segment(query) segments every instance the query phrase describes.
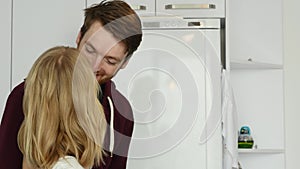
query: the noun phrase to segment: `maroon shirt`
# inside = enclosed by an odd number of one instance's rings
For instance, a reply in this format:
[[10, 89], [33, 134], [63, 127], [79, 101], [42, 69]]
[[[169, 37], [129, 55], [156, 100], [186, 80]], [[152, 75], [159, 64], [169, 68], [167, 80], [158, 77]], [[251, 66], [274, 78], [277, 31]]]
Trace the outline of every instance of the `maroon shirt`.
[[[133, 115], [131, 107], [127, 100], [120, 92], [116, 90], [114, 83], [111, 81], [109, 81], [102, 86], [103, 96], [101, 100], [109, 128], [110, 121], [111, 115], [110, 113], [111, 109], [107, 97], [110, 97], [113, 103], [114, 109], [114, 145], [113, 156], [111, 157], [108, 149], [110, 142], [109, 138], [110, 133], [108, 128], [105, 139], [104, 147], [106, 151], [107, 156], [104, 157], [104, 163], [99, 167], [94, 167], [93, 169], [126, 169], [127, 158], [130, 141], [132, 135], [134, 122], [133, 121]], [[17, 140], [18, 131], [22, 122], [24, 118], [22, 106], [24, 91], [24, 82], [15, 87], [9, 96], [6, 105], [2, 119], [0, 129], [0, 169], [21, 169], [23, 156], [18, 147]]]

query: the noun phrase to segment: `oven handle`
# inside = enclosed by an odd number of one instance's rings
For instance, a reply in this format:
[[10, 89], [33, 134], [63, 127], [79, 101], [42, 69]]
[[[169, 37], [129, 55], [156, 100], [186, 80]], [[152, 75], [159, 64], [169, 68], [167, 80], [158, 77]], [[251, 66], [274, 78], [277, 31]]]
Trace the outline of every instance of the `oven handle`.
[[165, 9], [169, 10], [178, 9], [215, 9], [216, 7], [216, 5], [214, 4], [167, 4], [169, 5], [165, 5]]

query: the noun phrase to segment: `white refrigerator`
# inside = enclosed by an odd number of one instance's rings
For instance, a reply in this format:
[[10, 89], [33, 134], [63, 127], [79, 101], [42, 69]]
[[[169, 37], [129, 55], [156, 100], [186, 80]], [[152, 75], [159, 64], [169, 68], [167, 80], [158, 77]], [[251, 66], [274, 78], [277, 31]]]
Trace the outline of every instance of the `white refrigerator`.
[[138, 50], [131, 58], [126, 68], [120, 71], [114, 79], [117, 87], [129, 101], [133, 109], [135, 126], [129, 152], [127, 168], [130, 169], [222, 169], [222, 161], [221, 108], [221, 35], [221, 23], [220, 19], [185, 19], [174, 17], [162, 17], [156, 18], [146, 17], [142, 19], [143, 23], [143, 38], [142, 43]]

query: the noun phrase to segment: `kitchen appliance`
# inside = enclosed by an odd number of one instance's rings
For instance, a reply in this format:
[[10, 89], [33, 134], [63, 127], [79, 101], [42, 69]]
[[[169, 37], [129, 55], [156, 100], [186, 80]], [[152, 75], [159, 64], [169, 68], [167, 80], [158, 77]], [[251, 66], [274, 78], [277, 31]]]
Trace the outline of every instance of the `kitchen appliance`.
[[128, 158], [128, 169], [180, 169], [184, 168], [193, 169], [222, 169], [222, 146], [221, 127], [220, 123], [221, 117], [221, 86], [220, 82], [221, 74], [221, 19], [185, 19], [178, 17], [161, 17], [143, 17], [143, 40], [138, 50], [130, 60], [126, 68], [120, 71], [117, 76], [113, 78], [119, 89], [131, 103], [134, 113], [135, 125]]

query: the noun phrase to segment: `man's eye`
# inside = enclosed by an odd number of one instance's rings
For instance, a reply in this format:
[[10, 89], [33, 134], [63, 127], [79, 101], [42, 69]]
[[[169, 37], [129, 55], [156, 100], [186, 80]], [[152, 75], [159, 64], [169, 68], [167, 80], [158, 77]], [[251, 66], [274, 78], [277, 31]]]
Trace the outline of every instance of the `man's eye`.
[[90, 46], [89, 45], [85, 45], [85, 48], [88, 53], [95, 53], [94, 49]]
[[116, 65], [117, 63], [118, 62], [113, 59], [105, 58], [107, 59], [105, 59], [108, 64], [112, 65]]

